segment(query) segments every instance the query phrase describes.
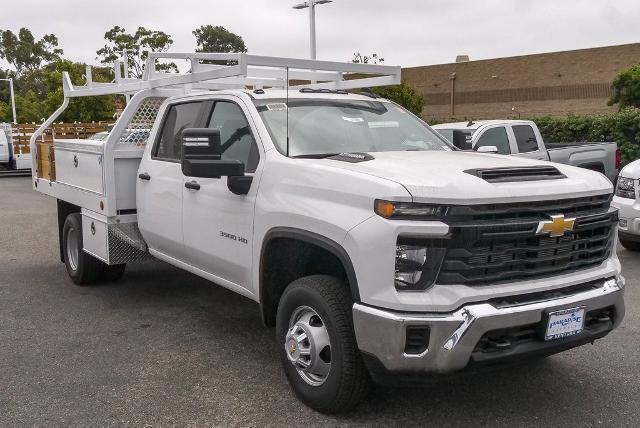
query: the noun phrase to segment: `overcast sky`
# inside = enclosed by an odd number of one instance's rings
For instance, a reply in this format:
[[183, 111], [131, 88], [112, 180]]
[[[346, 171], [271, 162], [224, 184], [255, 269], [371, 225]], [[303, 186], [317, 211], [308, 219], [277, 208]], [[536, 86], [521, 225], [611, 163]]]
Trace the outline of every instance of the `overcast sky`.
[[[355, 51], [368, 54], [375, 52], [384, 57], [387, 65], [411, 66], [452, 62], [457, 54], [468, 54], [472, 60], [516, 55], [640, 42], [640, 0], [336, 0], [332, 3], [317, 6], [318, 59], [350, 60]], [[139, 26], [166, 31], [174, 38], [172, 52], [193, 51], [196, 45], [192, 30], [203, 24], [221, 25], [243, 37], [250, 53], [294, 57], [308, 57], [308, 10], [293, 10], [291, 6], [303, 0], [100, 0], [2, 0], [0, 11], [0, 29], [30, 28], [38, 38], [48, 32], [57, 35], [66, 58], [95, 64], [96, 50], [104, 45], [103, 34], [114, 25], [120, 25], [133, 32]]]

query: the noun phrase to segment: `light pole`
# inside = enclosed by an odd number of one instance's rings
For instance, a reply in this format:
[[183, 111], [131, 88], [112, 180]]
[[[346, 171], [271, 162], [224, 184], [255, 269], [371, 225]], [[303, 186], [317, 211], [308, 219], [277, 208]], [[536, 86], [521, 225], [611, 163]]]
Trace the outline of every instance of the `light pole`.
[[0, 81], [8, 81], [9, 83], [10, 88], [10, 92], [12, 108], [13, 119], [13, 123], [17, 124], [16, 114], [15, 99], [13, 83], [13, 79], [11, 78], [2, 78], [4, 79], [0, 79]]
[[332, 0], [308, 0], [303, 3], [298, 4], [292, 7], [295, 9], [300, 9], [309, 8], [310, 35], [310, 53], [311, 59], [316, 59], [316, 43], [315, 20], [315, 6], [319, 4], [323, 4], [332, 2]]

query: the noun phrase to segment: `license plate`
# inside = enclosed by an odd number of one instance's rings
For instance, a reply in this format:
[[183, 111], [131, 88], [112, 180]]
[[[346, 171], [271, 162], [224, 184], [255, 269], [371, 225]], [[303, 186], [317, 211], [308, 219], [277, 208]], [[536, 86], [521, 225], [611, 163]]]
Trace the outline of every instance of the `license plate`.
[[548, 316], [548, 321], [545, 336], [546, 341], [568, 337], [581, 333], [584, 327], [584, 319], [585, 311], [584, 307], [579, 307], [558, 311], [550, 312]]

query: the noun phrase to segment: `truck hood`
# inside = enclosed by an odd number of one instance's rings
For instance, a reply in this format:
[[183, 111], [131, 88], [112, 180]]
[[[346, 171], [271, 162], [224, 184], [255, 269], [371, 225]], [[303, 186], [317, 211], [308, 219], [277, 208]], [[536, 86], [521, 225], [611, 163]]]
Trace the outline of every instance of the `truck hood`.
[[[323, 160], [333, 167], [362, 173], [394, 181], [404, 186], [412, 196], [415, 202], [470, 203], [505, 202], [506, 198], [511, 202], [538, 200], [553, 200], [563, 198], [572, 198], [612, 192], [612, 185], [606, 177], [599, 173], [566, 165], [502, 155], [455, 151], [405, 151], [403, 152], [380, 152], [372, 153], [373, 159], [359, 162], [352, 162], [328, 158]], [[555, 166], [567, 178], [545, 180], [492, 183], [464, 171], [475, 169], [485, 169], [511, 167], [546, 166]]]
[[628, 178], [636, 179], [640, 178], [640, 160], [636, 160], [628, 164], [621, 170], [620, 175], [620, 176]]

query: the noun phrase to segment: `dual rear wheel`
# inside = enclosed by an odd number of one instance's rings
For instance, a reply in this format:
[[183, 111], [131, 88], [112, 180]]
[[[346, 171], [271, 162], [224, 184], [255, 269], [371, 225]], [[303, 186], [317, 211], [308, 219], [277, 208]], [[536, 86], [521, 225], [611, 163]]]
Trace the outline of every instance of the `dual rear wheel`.
[[83, 249], [82, 221], [80, 213], [74, 213], [67, 216], [63, 227], [62, 240], [64, 260], [68, 274], [75, 284], [80, 285], [88, 285], [96, 282], [101, 279], [107, 281], [116, 281], [120, 279], [124, 273], [127, 264], [113, 265], [108, 265], [87, 253]]

